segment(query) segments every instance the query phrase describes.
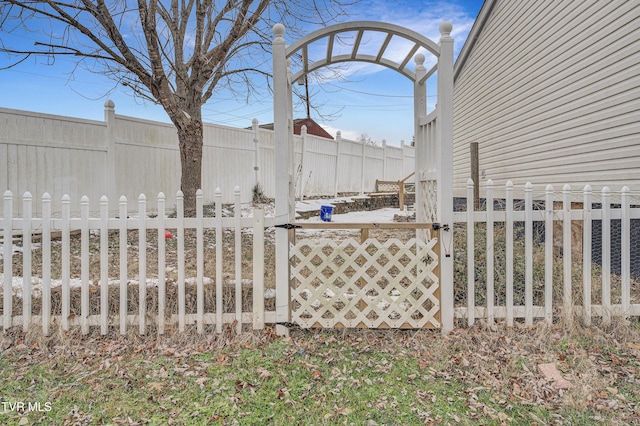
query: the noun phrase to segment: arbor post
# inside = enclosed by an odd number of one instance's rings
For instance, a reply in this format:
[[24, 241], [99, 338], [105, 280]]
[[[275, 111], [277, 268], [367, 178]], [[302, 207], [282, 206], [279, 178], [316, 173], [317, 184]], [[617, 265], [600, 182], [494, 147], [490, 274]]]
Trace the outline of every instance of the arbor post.
[[[446, 247], [452, 247], [448, 244], [453, 240], [453, 48], [454, 40], [450, 35], [453, 25], [449, 22], [441, 22], [440, 27], [441, 37], [439, 42], [441, 51], [438, 61], [437, 93], [438, 111], [438, 142], [436, 147], [437, 169], [437, 217], [439, 222], [444, 225], [449, 225], [448, 230], [443, 229], [440, 235]], [[442, 332], [447, 333], [453, 330], [454, 323], [453, 254], [445, 251], [445, 256], [440, 258], [441, 272], [441, 283]]]
[[[289, 105], [291, 97], [289, 86], [285, 42], [284, 38], [285, 28], [281, 23], [273, 26], [274, 40], [272, 45], [273, 61], [274, 120], [275, 178], [275, 226], [290, 224], [292, 220], [291, 205], [291, 190], [292, 180], [291, 169], [292, 159], [290, 143], [290, 112]], [[276, 285], [276, 335], [288, 335], [288, 329], [283, 324], [290, 322], [290, 280], [289, 257], [289, 230], [284, 227], [277, 227], [275, 232], [276, 242], [276, 263], [275, 267]]]

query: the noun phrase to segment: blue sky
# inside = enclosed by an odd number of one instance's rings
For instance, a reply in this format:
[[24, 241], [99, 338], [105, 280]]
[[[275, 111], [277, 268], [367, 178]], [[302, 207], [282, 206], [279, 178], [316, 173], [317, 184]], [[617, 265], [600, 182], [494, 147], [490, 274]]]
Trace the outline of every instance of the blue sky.
[[[385, 140], [391, 145], [399, 145], [401, 140], [410, 143], [413, 135], [413, 90], [411, 82], [399, 74], [384, 67], [369, 64], [351, 63], [340, 69], [345, 78], [339, 80], [331, 79], [317, 83], [310, 80], [311, 102], [323, 105], [321, 111], [325, 117], [321, 117], [314, 111], [311, 115], [331, 133], [340, 130], [344, 138], [354, 139], [364, 134], [378, 142]], [[124, 88], [114, 89], [115, 83], [103, 76], [78, 69], [72, 76], [74, 65], [71, 59], [59, 58], [50, 66], [41, 58], [27, 60], [14, 68], [0, 70], [0, 107], [32, 111], [97, 120], [103, 120], [103, 106], [106, 99], [112, 99], [116, 105], [116, 113], [158, 121], [169, 122], [163, 108], [135, 98]], [[387, 22], [403, 26], [418, 32], [437, 42], [439, 35], [438, 27], [441, 22], [447, 20], [452, 22], [456, 56], [461, 48], [484, 0], [444, 0], [440, 1], [412, 0], [365, 0], [350, 9], [348, 20], [370, 20]], [[242, 99], [223, 92], [203, 106], [203, 117], [206, 122], [237, 127], [249, 127], [254, 117], [263, 123], [273, 122], [272, 97], [266, 92], [250, 100], [249, 105]], [[435, 104], [435, 87], [428, 85], [428, 110]], [[306, 116], [304, 105], [300, 104], [294, 113], [297, 118]], [[11, 45], [11, 35], [2, 33], [3, 43]], [[7, 65], [7, 56], [0, 56], [0, 69]], [[287, 44], [295, 42], [287, 38]]]

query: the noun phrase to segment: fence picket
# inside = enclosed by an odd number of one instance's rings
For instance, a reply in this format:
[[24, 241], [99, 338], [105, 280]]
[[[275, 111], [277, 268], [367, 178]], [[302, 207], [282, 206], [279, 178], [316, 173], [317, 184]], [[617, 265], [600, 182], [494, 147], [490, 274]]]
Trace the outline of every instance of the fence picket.
[[254, 209], [253, 212], [253, 330], [260, 330], [264, 328], [265, 321], [264, 304], [264, 252], [264, 211], [261, 209]]
[[553, 318], [553, 244], [554, 210], [554, 202], [553, 200], [554, 194], [552, 185], [547, 185], [545, 192], [545, 275], [544, 280], [545, 304], [544, 311], [545, 319], [548, 324], [552, 324]]
[[240, 194], [240, 189], [237, 185], [234, 190], [235, 202], [234, 210], [235, 226], [235, 297], [236, 327], [238, 333], [242, 333], [242, 259], [241, 236], [241, 217]]
[[197, 304], [197, 332], [201, 335], [204, 331], [204, 289], [203, 285], [204, 271], [203, 236], [203, 192], [199, 188], [196, 193], [196, 252], [196, 268]]
[[139, 334], [144, 335], [146, 331], [146, 293], [147, 281], [146, 277], [147, 261], [147, 250], [146, 201], [146, 197], [144, 194], [140, 194], [138, 200], [138, 214], [139, 218], [138, 241], [139, 273], [138, 271], [139, 293]]
[[525, 185], [525, 325], [530, 327], [533, 323], [533, 210], [533, 185], [528, 181]]
[[215, 191], [215, 237], [216, 259], [216, 277], [215, 281], [216, 285], [216, 333], [222, 333], [223, 317], [223, 284], [222, 259], [223, 253], [222, 246], [223, 242], [222, 233], [222, 190], [218, 187]]
[[513, 295], [514, 269], [513, 226], [514, 226], [513, 209], [513, 183], [509, 180], [506, 185], [506, 248], [505, 252], [506, 262], [506, 318], [508, 327], [512, 327], [514, 318]]
[[185, 235], [184, 234], [184, 195], [182, 191], [178, 191], [176, 196], [177, 206], [177, 229], [176, 233], [177, 243], [178, 291], [178, 328], [179, 332], [184, 332], [186, 320], [185, 315], [185, 267], [184, 244]]
[[119, 231], [119, 247], [120, 287], [119, 324], [120, 322], [120, 334], [125, 334], [127, 325], [127, 316], [128, 312], [127, 303], [128, 282], [127, 271], [127, 265], [128, 261], [127, 256], [128, 252], [127, 245], [127, 200], [125, 196], [121, 196], [119, 200], [119, 222], [120, 226]]
[[466, 208], [467, 212], [467, 318], [469, 327], [474, 325], [475, 319], [475, 270], [474, 259], [475, 255], [474, 250], [474, 228], [475, 224], [474, 217], [474, 208], [475, 204], [474, 193], [474, 183], [472, 179], [468, 179], [467, 184], [467, 204]]
[[3, 244], [3, 268], [4, 278], [3, 309], [3, 329], [6, 330], [12, 326], [12, 296], [13, 292], [12, 281], [13, 270], [12, 265], [12, 251], [13, 229], [13, 194], [8, 190], [3, 193], [4, 212], [3, 225], [4, 223]]
[[109, 304], [108, 306], [109, 288], [109, 277], [108, 273], [109, 263], [108, 249], [109, 245], [109, 202], [107, 196], [102, 196], [100, 200], [100, 312], [101, 334], [105, 336], [108, 332]]
[[602, 322], [609, 325], [611, 321], [611, 283], [610, 278], [611, 268], [610, 266], [611, 262], [610, 258], [611, 236], [610, 207], [610, 191], [607, 186], [602, 189]]
[[62, 253], [61, 277], [62, 283], [62, 310], [61, 312], [62, 316], [61, 320], [62, 328], [65, 331], [69, 330], [70, 308], [70, 197], [66, 193], [62, 198], [62, 207], [61, 205], [62, 219], [61, 225]]
[[571, 187], [568, 185], [564, 185], [563, 190], [563, 308], [564, 318], [567, 324], [570, 324], [573, 318], [573, 306], [571, 290], [572, 290], [572, 255], [571, 250], [572, 246], [571, 219]]
[[592, 269], [591, 265], [592, 257], [592, 187], [586, 184], [583, 193], [583, 251], [582, 255], [583, 259], [582, 265], [583, 271], [583, 321], [587, 326], [591, 325], [591, 317], [592, 313], [591, 304], [591, 296], [592, 288], [591, 277]]
[[89, 325], [88, 318], [90, 313], [89, 306], [89, 220], [89, 198], [84, 195], [81, 199], [81, 277], [81, 332], [86, 335], [89, 331]]
[[631, 233], [630, 218], [630, 191], [629, 187], [624, 186], [621, 191], [621, 293], [622, 315], [625, 317], [629, 315], [630, 309], [630, 237]]
[[45, 336], [49, 335], [51, 316], [51, 214], [52, 210], [50, 194], [44, 193], [42, 199], [42, 331]]
[[486, 246], [487, 277], [486, 275], [487, 289], [486, 297], [487, 301], [487, 318], [490, 326], [495, 322], [494, 315], [495, 294], [494, 285], [494, 210], [493, 187], [493, 181], [489, 179], [486, 185], [486, 233], [487, 237]]
[[166, 246], [165, 211], [165, 207], [166, 201], [164, 193], [160, 192], [157, 197], [158, 213], [158, 233], [157, 237], [158, 241], [158, 313], [157, 321], [158, 327], [158, 334], [163, 335], [165, 330], [166, 300], [166, 270]]
[[32, 268], [32, 252], [31, 248], [32, 244], [32, 196], [30, 192], [25, 192], [23, 196], [23, 226], [22, 230], [23, 250], [23, 293], [22, 297], [23, 307], [22, 323], [23, 327], [23, 331], [27, 331], [31, 323], [32, 311], [32, 284], [31, 280]]

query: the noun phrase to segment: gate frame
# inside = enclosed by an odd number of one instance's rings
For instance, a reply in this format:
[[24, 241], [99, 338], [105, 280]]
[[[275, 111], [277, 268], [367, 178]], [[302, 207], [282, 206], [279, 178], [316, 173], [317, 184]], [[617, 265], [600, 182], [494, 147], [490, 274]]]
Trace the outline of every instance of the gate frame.
[[[273, 26], [274, 38], [272, 45], [274, 113], [276, 263], [276, 333], [281, 336], [289, 333], [285, 324], [290, 323], [291, 313], [289, 248], [291, 236], [288, 225], [295, 221], [295, 213], [292, 95], [292, 85], [311, 71], [336, 63], [356, 61], [374, 63], [395, 70], [414, 82], [414, 121], [416, 187], [416, 221], [440, 223], [442, 227], [440, 245], [445, 256], [440, 259], [440, 273], [442, 333], [447, 333], [453, 329], [453, 257], [450, 252], [453, 230], [453, 40], [450, 35], [453, 25], [449, 22], [442, 22], [439, 27], [441, 36], [438, 44], [412, 30], [389, 23], [369, 21], [356, 21], [329, 26], [313, 32], [287, 47], [284, 37], [286, 29], [281, 23]], [[414, 46], [402, 62], [395, 62], [382, 57], [390, 39], [395, 36], [413, 42]], [[388, 34], [377, 56], [357, 53], [364, 31], [382, 32]], [[351, 55], [333, 55], [333, 45], [336, 33], [358, 32]], [[437, 108], [427, 116], [426, 106], [426, 80], [437, 71]], [[309, 65], [307, 50], [308, 44], [328, 36], [326, 57]], [[437, 58], [437, 64], [428, 71], [424, 67], [425, 57], [422, 53], [415, 55], [415, 72], [405, 67], [421, 46]], [[298, 50], [303, 60], [302, 69], [292, 76], [288, 61]], [[436, 189], [435, 197], [427, 190], [434, 181]]]

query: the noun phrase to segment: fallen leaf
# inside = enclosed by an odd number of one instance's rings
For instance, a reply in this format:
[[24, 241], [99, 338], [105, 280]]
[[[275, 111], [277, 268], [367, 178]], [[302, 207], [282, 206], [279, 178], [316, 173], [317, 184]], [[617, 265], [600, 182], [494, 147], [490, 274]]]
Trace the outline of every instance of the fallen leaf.
[[627, 346], [632, 349], [636, 350], [640, 350], [640, 345], [637, 344], [632, 342], [627, 342]]
[[555, 363], [549, 363], [545, 364], [539, 364], [538, 367], [539, 372], [548, 380], [552, 381], [554, 386], [558, 389], [567, 389], [571, 387], [571, 383], [567, 380], [562, 377], [560, 373], [557, 369]]
[[344, 407], [338, 407], [334, 405], [334, 410], [336, 414], [344, 416], [348, 416], [352, 411], [352, 409]]
[[267, 379], [271, 377], [272, 377], [272, 373], [262, 367], [259, 367], [258, 370], [259, 378], [263, 379]]
[[165, 385], [161, 382], [150, 382], [148, 386], [150, 390], [162, 391], [164, 386]]

